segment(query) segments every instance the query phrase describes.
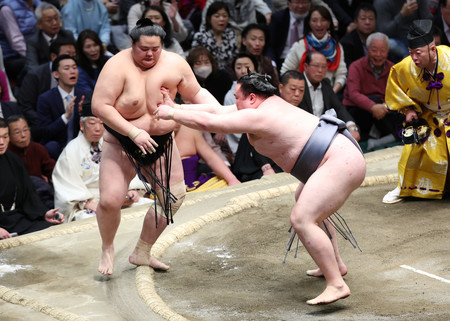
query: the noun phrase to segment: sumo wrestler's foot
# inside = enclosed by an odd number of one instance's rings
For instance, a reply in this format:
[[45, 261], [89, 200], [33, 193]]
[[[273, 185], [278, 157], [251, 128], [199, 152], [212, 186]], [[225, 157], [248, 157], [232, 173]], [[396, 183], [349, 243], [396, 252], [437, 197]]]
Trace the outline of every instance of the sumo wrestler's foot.
[[115, 247], [112, 246], [108, 247], [102, 247], [102, 252], [99, 265], [98, 271], [102, 274], [106, 275], [110, 275], [113, 273], [114, 261], [114, 248]]
[[344, 285], [339, 287], [329, 286], [327, 286], [324, 292], [315, 298], [311, 300], [305, 301], [309, 305], [314, 305], [327, 304], [332, 303], [340, 299], [347, 298], [350, 294], [350, 290], [346, 284], [344, 282]]
[[141, 239], [139, 239], [133, 252], [129, 257], [129, 263], [136, 265], [147, 265], [151, 267], [156, 270], [160, 270], [167, 271], [170, 267], [151, 256], [151, 249], [154, 244], [146, 242]]
[[150, 256], [151, 255], [145, 256], [147, 255], [140, 256], [136, 255], [136, 253], [132, 252], [134, 253], [129, 256], [129, 262], [132, 264], [140, 266], [141, 265], [147, 265], [151, 267], [156, 270], [168, 271], [171, 267], [161, 262], [154, 257]]
[[[321, 270], [319, 268], [317, 269], [311, 270], [307, 270], [306, 273], [309, 276], [318, 277], [322, 277], [324, 276]], [[347, 273], [347, 268], [345, 265], [341, 267], [339, 267], [341, 275], [341, 276], [345, 276]]]

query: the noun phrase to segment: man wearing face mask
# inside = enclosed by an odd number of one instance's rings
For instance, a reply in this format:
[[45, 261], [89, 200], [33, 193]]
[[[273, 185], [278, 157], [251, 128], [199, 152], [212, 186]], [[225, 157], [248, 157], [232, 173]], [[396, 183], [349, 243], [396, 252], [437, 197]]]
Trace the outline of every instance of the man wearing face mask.
[[269, 27], [270, 39], [270, 45], [268, 49], [267, 56], [274, 60], [279, 68], [280, 68], [289, 50], [294, 43], [303, 37], [304, 24], [304, 20], [308, 14], [311, 4], [311, 0], [287, 0], [287, 8], [279, 11], [273, 14], [271, 20]]
[[216, 61], [210, 51], [203, 47], [196, 47], [191, 50], [186, 60], [193, 70], [199, 84], [206, 89], [222, 104], [224, 103], [224, 99], [227, 92], [232, 87], [232, 80], [226, 71], [219, 69]]

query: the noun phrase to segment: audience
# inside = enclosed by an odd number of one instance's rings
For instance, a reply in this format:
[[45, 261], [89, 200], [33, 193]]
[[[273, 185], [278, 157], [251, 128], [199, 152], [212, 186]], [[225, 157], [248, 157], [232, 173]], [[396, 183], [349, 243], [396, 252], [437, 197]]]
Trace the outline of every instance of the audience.
[[35, 13], [38, 30], [27, 40], [26, 47], [26, 55], [28, 68], [31, 66], [40, 65], [50, 61], [50, 52], [49, 48], [52, 42], [60, 38], [66, 38], [75, 40], [71, 31], [62, 29], [61, 26], [62, 22], [61, 19], [61, 15], [58, 9], [48, 2], [44, 2], [36, 8]]
[[64, 28], [71, 31], [77, 40], [82, 31], [88, 29], [96, 32], [102, 42], [105, 49], [110, 43], [111, 26], [109, 20], [108, 12], [104, 4], [99, 0], [70, 0], [64, 6], [61, 11]]
[[277, 65], [277, 68], [281, 68], [283, 62], [287, 54], [294, 43], [304, 37], [304, 24], [310, 8], [311, 6], [311, 0], [287, 0], [287, 8], [280, 10], [272, 15], [269, 27], [270, 45], [267, 52], [267, 56], [274, 60]]
[[105, 49], [100, 38], [96, 32], [92, 30], [86, 29], [79, 34], [76, 45], [78, 68], [79, 73], [76, 87], [85, 93], [89, 93], [93, 92], [96, 83], [101, 70], [109, 58], [105, 53]]
[[12, 88], [20, 84], [21, 79], [26, 69], [26, 42], [35, 32], [37, 28], [37, 22], [33, 11], [38, 4], [40, 4], [40, 0], [2, 0], [0, 6], [0, 46], [2, 50], [6, 73], [11, 83]]
[[281, 73], [291, 70], [296, 70], [303, 72], [307, 53], [313, 50], [321, 52], [326, 57], [327, 69], [327, 77], [331, 82], [334, 93], [338, 93], [344, 86], [346, 81], [347, 71], [344, 59], [344, 52], [341, 44], [339, 43], [333, 27], [331, 14], [328, 9], [322, 6], [313, 6], [310, 10], [309, 14], [306, 19], [305, 28], [305, 37], [294, 44], [290, 50], [281, 68]]
[[442, 32], [440, 44], [449, 46], [450, 44], [450, 1], [446, 0], [439, 0], [439, 7], [433, 21], [434, 26], [438, 28]]
[[[108, 58], [106, 49], [114, 33], [117, 37], [113, 44], [117, 50], [125, 49], [131, 45], [127, 31], [141, 18], [148, 18], [165, 29], [164, 49], [185, 56], [200, 84], [211, 92], [224, 105], [235, 104], [234, 90], [236, 81], [249, 70], [269, 75], [283, 99], [318, 116], [333, 108], [339, 118], [345, 121], [355, 139], [368, 140], [367, 151], [399, 139], [398, 132], [405, 116], [388, 110], [384, 102], [386, 83], [392, 63], [408, 55], [406, 35], [410, 22], [415, 19], [432, 18], [427, 1], [345, 0], [229, 0], [157, 1], [120, 0], [118, 4], [102, 0], [70, 0], [60, 9], [58, 1], [22, 0], [2, 0], [0, 7], [0, 44], [6, 73], [0, 70], [0, 118], [8, 119], [10, 133], [0, 125], [0, 163], [13, 160], [9, 165], [22, 174], [23, 168], [16, 163], [21, 158], [29, 174], [28, 180], [17, 183], [34, 190], [26, 206], [41, 201], [32, 211], [12, 206], [10, 186], [0, 187], [0, 203], [2, 211], [13, 209], [15, 222], [0, 222], [0, 238], [9, 236], [11, 232], [25, 233], [34, 230], [35, 221], [38, 229], [64, 221], [51, 219], [56, 213], [51, 199], [41, 191], [51, 191], [54, 160], [58, 160], [56, 177], [59, 185], [56, 205], [63, 207], [66, 222], [94, 215], [98, 197], [98, 169], [101, 151], [103, 127], [100, 121], [90, 114], [84, 114], [80, 121], [79, 111], [85, 96], [94, 90], [97, 77]], [[212, 170], [230, 185], [282, 171], [273, 162], [257, 153], [248, 142], [248, 135], [214, 135], [198, 132], [184, 127], [177, 130], [176, 137], [185, 162], [193, 162], [190, 172], [185, 168], [187, 190], [198, 189], [201, 180], [214, 174], [200, 176], [202, 166]], [[447, 0], [439, 0], [439, 7], [434, 18], [434, 40], [448, 46], [450, 37], [450, 5]], [[227, 185], [216, 176], [202, 189]], [[19, 158], [2, 149], [10, 138], [10, 148]], [[129, 191], [130, 202], [139, 198], [137, 191]], [[110, 30], [113, 16], [118, 25], [115, 31]], [[230, 154], [227, 160], [216, 143]], [[14, 96], [8, 89], [8, 76], [14, 91]], [[342, 103], [337, 95], [345, 87]], [[200, 26], [195, 19], [201, 15], [204, 23]], [[390, 38], [376, 31], [384, 31]], [[273, 7], [281, 10], [271, 13]], [[14, 180], [8, 174], [6, 180]], [[188, 53], [182, 49], [192, 48]]]
[[2, 180], [0, 187], [0, 239], [12, 238], [12, 232], [21, 235], [44, 229], [56, 224], [62, 223], [64, 218], [57, 218], [58, 213], [58, 209], [49, 209], [42, 203], [34, 190], [33, 185], [25, 168], [20, 158], [7, 150], [9, 141], [8, 127], [4, 119], [0, 119], [0, 176]]
[[[248, 24], [259, 23], [258, 18], [258, 13], [264, 16], [265, 24], [269, 24], [272, 12], [272, 11], [264, 0], [221, 0], [228, 5], [229, 10], [230, 14], [229, 23], [238, 35], [243, 31]], [[206, 20], [206, 14], [210, 5], [218, 0], [207, 0], [205, 6], [203, 10], [202, 19], [204, 24]]]
[[30, 128], [24, 116], [22, 115], [13, 115], [7, 118], [8, 127], [9, 127], [10, 142], [8, 150], [20, 157], [28, 173], [36, 191], [42, 201], [47, 207], [52, 208], [54, 207], [54, 191], [51, 179], [55, 162], [48, 153], [45, 147], [38, 143], [31, 141], [31, 135]]
[[267, 74], [271, 76], [271, 83], [277, 87], [279, 82], [279, 78], [277, 68], [275, 63], [268, 57], [265, 54], [267, 48], [266, 45], [267, 44], [266, 40], [268, 37], [268, 31], [266, 27], [262, 25], [258, 24], [248, 24], [242, 32], [242, 41], [240, 51], [248, 53], [254, 56], [258, 62], [258, 66], [257, 73]]
[[41, 137], [39, 118], [37, 112], [37, 102], [40, 95], [49, 90], [56, 87], [58, 83], [52, 74], [52, 63], [58, 55], [66, 54], [75, 57], [76, 55], [75, 43], [72, 38], [57, 38], [50, 46], [49, 62], [29, 68], [19, 89], [17, 99], [20, 106], [31, 128], [31, 133], [34, 141], [40, 141]]
[[350, 65], [347, 85], [345, 90], [343, 103], [347, 108], [355, 120], [360, 130], [361, 140], [369, 140], [367, 148], [369, 151], [381, 145], [388, 144], [400, 139], [399, 133], [401, 130], [404, 117], [396, 111], [389, 111], [384, 99], [387, 81], [389, 76], [390, 69], [394, 65], [391, 61], [387, 60], [389, 49], [389, 39], [384, 33], [372, 33], [367, 40], [367, 44], [368, 56], [358, 59]]
[[149, 0], [143, 0], [139, 1], [130, 7], [127, 18], [128, 24], [128, 31], [135, 27], [137, 21], [141, 18], [143, 13], [148, 6], [152, 5], [156, 5], [161, 7], [166, 13], [169, 17], [172, 25], [173, 35], [176, 40], [181, 43], [185, 40], [188, 35], [188, 30], [184, 24], [182, 19], [178, 12], [178, 5], [176, 0], [167, 1], [161, 0], [160, 1], [156, 0], [155, 1]]
[[323, 53], [319, 51], [308, 51], [305, 58], [304, 68], [304, 72], [306, 83], [304, 95], [299, 107], [310, 113], [311, 113], [318, 117], [325, 113], [330, 112], [329, 110], [333, 109], [338, 118], [345, 122], [350, 132], [355, 139], [355, 140], [359, 141], [360, 137], [358, 128], [355, 123], [352, 117], [348, 112], [337, 96], [334, 92], [329, 79], [326, 78], [327, 66], [327, 61]]
[[184, 53], [183, 49], [178, 41], [173, 37], [172, 32], [172, 26], [170, 22], [169, 18], [163, 9], [159, 6], [155, 6], [151, 5], [151, 6], [147, 7], [143, 13], [142, 18], [148, 18], [153, 22], [159, 24], [164, 30], [166, 34], [163, 40], [163, 49], [173, 52], [177, 53], [184, 57]]
[[370, 4], [362, 2], [355, 11], [354, 23], [355, 27], [352, 31], [343, 36], [340, 41], [344, 51], [345, 62], [348, 70], [351, 63], [362, 57], [367, 56], [366, 40], [369, 35], [375, 31], [377, 14], [375, 8]]
[[[99, 170], [100, 166], [102, 149], [104, 128], [102, 121], [93, 115], [91, 111], [90, 101], [86, 100], [82, 106], [80, 121], [80, 133], [76, 138], [69, 142], [59, 157], [53, 172], [53, 181], [55, 189], [55, 202], [56, 206], [60, 207], [66, 222], [88, 218], [96, 215], [99, 197]], [[136, 203], [139, 199], [139, 195], [137, 191], [130, 189], [127, 194], [127, 198]], [[142, 184], [139, 180], [135, 179], [129, 184], [140, 188], [144, 188]]]
[[[0, 100], [0, 118], [7, 119], [9, 116], [17, 114], [21, 114], [21, 109], [16, 102], [8, 101], [4, 101]], [[0, 83], [0, 96], [1, 98], [4, 92], [3, 86]]]
[[47, 91], [39, 96], [37, 104], [37, 112], [41, 129], [42, 137], [41, 142], [47, 149], [51, 157], [56, 160], [63, 149], [68, 142], [78, 135], [79, 128], [79, 117], [78, 106], [84, 99], [84, 93], [75, 87], [78, 79], [78, 70], [76, 61], [72, 56], [66, 55], [60, 55], [52, 62], [52, 73], [58, 82], [58, 86]]
[[[236, 103], [235, 90], [236, 85], [238, 80], [250, 70], [252, 72], [256, 72], [258, 65], [256, 59], [253, 55], [246, 53], [239, 53], [235, 58], [232, 63], [232, 67], [234, 75], [236, 80], [234, 80], [231, 87], [226, 94], [224, 101], [224, 105], [232, 105]], [[226, 142], [231, 154], [232, 154], [230, 158], [234, 159], [236, 154], [240, 138], [242, 134], [240, 133], [233, 134], [229, 134], [225, 135]], [[222, 145], [224, 144], [223, 135], [216, 134], [215, 139]], [[233, 163], [234, 161], [230, 162]]]
[[303, 98], [305, 91], [305, 78], [303, 74], [295, 70], [291, 70], [283, 74], [280, 80], [279, 89], [281, 99], [282, 97], [286, 101], [294, 106], [299, 106]]
[[[199, 131], [183, 126], [178, 125], [175, 130], [175, 139], [182, 161], [186, 188], [188, 192], [195, 191], [204, 191], [222, 187], [235, 185], [240, 183], [225, 163], [207, 143]], [[198, 173], [198, 164], [199, 158], [203, 159], [206, 163], [215, 173]], [[217, 179], [212, 179], [217, 175]]]
[[208, 7], [205, 24], [201, 26], [199, 31], [193, 35], [192, 48], [200, 46], [208, 49], [217, 61], [220, 69], [225, 69], [229, 64], [237, 53], [237, 46], [236, 33], [229, 25], [229, 20], [230, 12], [227, 4], [221, 1], [218, 1], [213, 3]]
[[377, 13], [377, 31], [384, 33], [389, 37], [390, 47], [394, 59], [394, 63], [399, 61], [409, 55], [408, 45], [406, 37], [409, 27], [414, 20], [419, 19], [432, 19], [432, 15], [429, 9], [428, 0], [399, 1], [385, 0], [374, 0], [373, 4]]
[[212, 54], [204, 47], [195, 47], [189, 51], [189, 54], [186, 59], [188, 63], [191, 67], [200, 85], [205, 88], [218, 100], [220, 104], [223, 104], [225, 95], [232, 84], [232, 80], [226, 71], [219, 69], [218, 65]]

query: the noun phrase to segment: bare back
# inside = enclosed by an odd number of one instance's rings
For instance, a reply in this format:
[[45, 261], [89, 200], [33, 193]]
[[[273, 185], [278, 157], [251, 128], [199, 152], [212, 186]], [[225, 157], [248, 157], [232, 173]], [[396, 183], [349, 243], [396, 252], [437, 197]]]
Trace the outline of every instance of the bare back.
[[248, 134], [249, 141], [259, 153], [268, 157], [274, 161], [286, 172], [290, 172], [294, 165], [301, 151], [319, 122], [317, 117], [303, 110], [288, 103], [277, 96], [272, 96], [260, 104], [256, 111], [264, 114], [265, 123], [262, 126], [262, 130]]

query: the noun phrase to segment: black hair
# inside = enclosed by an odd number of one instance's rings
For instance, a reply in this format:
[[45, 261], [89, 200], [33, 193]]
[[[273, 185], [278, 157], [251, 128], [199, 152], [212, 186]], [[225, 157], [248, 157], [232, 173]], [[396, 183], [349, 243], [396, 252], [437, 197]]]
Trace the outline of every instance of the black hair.
[[319, 54], [325, 57], [323, 53], [319, 51], [310, 50], [306, 52], [305, 63], [309, 65], [312, 59], [312, 56], [315, 54]]
[[73, 45], [75, 49], [76, 45], [75, 40], [71, 37], [59, 37], [53, 41], [52, 42], [49, 48], [49, 53], [52, 54], [52, 53], [56, 55], [57, 56], [59, 55], [61, 47], [65, 45]]
[[86, 55], [83, 50], [84, 45], [87, 39], [91, 39], [94, 43], [100, 47], [100, 51], [99, 58], [96, 60], [95, 65], [100, 72], [108, 59], [105, 55], [105, 49], [101, 40], [96, 32], [92, 30], [86, 29], [79, 34], [76, 44], [78, 63], [79, 66], [86, 71], [91, 78], [95, 78], [95, 72], [96, 72], [91, 63]]
[[145, 18], [146, 15], [149, 10], [157, 11], [161, 14], [162, 18], [165, 23], [164, 27], [162, 27], [166, 34], [164, 38], [165, 39], [162, 39], [163, 43], [166, 48], [167, 48], [173, 45], [172, 26], [171, 21], [166, 13], [161, 7], [153, 5], [149, 5], [151, 6], [147, 6], [143, 13], [141, 18]]
[[324, 18], [331, 23], [328, 31], [330, 33], [331, 37], [335, 39], [337, 42], [338, 38], [336, 32], [334, 28], [332, 17], [330, 12], [326, 7], [319, 5], [315, 5], [311, 7], [307, 16], [305, 19], [304, 28], [304, 32], [305, 36], [311, 32], [312, 32], [310, 25], [309, 25], [312, 13], [316, 11]]
[[234, 73], [235, 65], [238, 59], [243, 58], [249, 58], [252, 62], [254, 66], [254, 69], [257, 70], [258, 68], [258, 62], [255, 56], [249, 53], [245, 52], [241, 52], [237, 54], [232, 61], [231, 66]]
[[222, 9], [225, 9], [228, 14], [229, 17], [230, 15], [230, 11], [228, 6], [225, 2], [219, 1], [214, 1], [208, 8], [206, 14], [205, 22], [205, 26], [206, 30], [208, 30], [212, 28], [211, 23], [211, 16], [215, 14], [217, 12]]
[[248, 51], [246, 47], [243, 43], [243, 39], [246, 38], [246, 37], [251, 30], [260, 30], [264, 33], [265, 39], [265, 45], [262, 52], [262, 56], [264, 54], [268, 46], [269, 42], [269, 35], [268, 28], [265, 26], [261, 24], [255, 23], [251, 23], [246, 26], [243, 30], [241, 34], [241, 47], [240, 51], [242, 52], [246, 52]]
[[53, 61], [52, 66], [52, 71], [57, 71], [60, 65], [60, 63], [62, 60], [69, 59], [73, 60], [77, 65], [78, 66], [76, 59], [74, 57], [67, 54], [63, 54], [63, 55], [56, 56], [58, 57]]
[[303, 74], [296, 70], [287, 70], [280, 78], [280, 83], [284, 86], [288, 83], [290, 79], [305, 80], [305, 76]]
[[28, 122], [24, 115], [20, 114], [14, 114], [10, 116], [6, 119], [6, 121], [8, 125], [14, 122], [16, 122], [20, 120], [21, 119], [23, 119], [27, 124], [28, 126]]
[[377, 13], [375, 8], [371, 3], [367, 2], [361, 2], [357, 7], [355, 10], [354, 15], [354, 20], [356, 20], [357, 19], [360, 12], [361, 11], [369, 11], [374, 12], [375, 18], [377, 18]]
[[143, 18], [138, 20], [135, 27], [131, 30], [129, 34], [131, 38], [133, 43], [139, 42], [140, 38], [142, 35], [147, 36], [158, 36], [161, 38], [161, 42], [163, 42], [164, 38], [165, 38], [166, 34], [162, 27], [157, 24], [152, 22], [149, 18]]
[[6, 122], [4, 118], [0, 118], [0, 128], [8, 128], [7, 122]]
[[276, 94], [277, 92], [277, 88], [271, 84], [271, 76], [264, 74], [254, 73], [250, 72], [242, 77], [236, 82], [242, 85], [240, 89], [244, 95], [244, 97], [248, 97], [252, 93], [253, 93], [260, 97], [267, 98]]

